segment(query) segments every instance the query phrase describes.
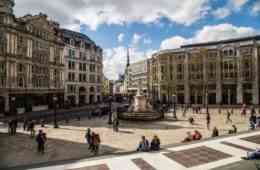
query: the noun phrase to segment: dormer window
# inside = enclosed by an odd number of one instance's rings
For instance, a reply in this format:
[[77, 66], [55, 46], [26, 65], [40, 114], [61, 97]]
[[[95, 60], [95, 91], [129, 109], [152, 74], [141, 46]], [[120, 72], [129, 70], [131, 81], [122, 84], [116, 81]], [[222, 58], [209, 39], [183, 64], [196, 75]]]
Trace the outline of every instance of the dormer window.
[[82, 40], [81, 43], [81, 48], [85, 48], [85, 44]]
[[70, 39], [70, 45], [74, 46], [75, 44], [75, 43], [73, 39]]
[[222, 52], [224, 57], [235, 57], [236, 55], [236, 50], [233, 48], [225, 48], [225, 50], [224, 48]]

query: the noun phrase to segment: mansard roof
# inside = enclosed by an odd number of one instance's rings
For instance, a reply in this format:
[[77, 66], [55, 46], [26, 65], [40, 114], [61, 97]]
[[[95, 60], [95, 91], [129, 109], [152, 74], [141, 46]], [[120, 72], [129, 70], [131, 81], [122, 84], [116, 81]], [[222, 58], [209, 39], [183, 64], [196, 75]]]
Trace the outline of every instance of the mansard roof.
[[256, 35], [254, 36], [243, 37], [237, 38], [229, 39], [217, 41], [213, 41], [209, 42], [201, 43], [190, 44], [181, 46], [181, 48], [189, 48], [196, 47], [211, 46], [222, 44], [236, 43], [238, 42], [249, 41], [256, 40], [260, 40], [260, 35]]
[[60, 29], [61, 32], [64, 38], [75, 39], [78, 41], [79, 40], [84, 40], [90, 44], [91, 44], [95, 45], [94, 41], [93, 41], [86, 35], [82, 33], [77, 32], [66, 29]]

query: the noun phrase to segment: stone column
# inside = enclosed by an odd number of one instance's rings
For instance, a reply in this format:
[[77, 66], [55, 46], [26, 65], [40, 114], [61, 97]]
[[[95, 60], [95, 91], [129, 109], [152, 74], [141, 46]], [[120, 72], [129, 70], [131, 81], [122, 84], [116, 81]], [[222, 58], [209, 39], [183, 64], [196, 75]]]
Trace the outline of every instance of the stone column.
[[86, 104], [90, 103], [89, 102], [89, 95], [87, 91], [87, 88], [86, 88], [85, 101]]
[[221, 79], [222, 75], [222, 71], [221, 67], [222, 61], [220, 52], [219, 50], [216, 62], [216, 102], [217, 104], [221, 104], [222, 102], [222, 77]]
[[228, 90], [228, 105], [232, 104], [231, 103], [231, 92], [229, 88]]
[[189, 104], [190, 102], [190, 92], [189, 77], [189, 70], [188, 68], [189, 64], [188, 66], [189, 59], [189, 55], [187, 51], [185, 55], [184, 68], [184, 97], [185, 95], [184, 99], [185, 98], [184, 100], [186, 104]]
[[159, 57], [157, 57], [157, 61], [158, 69], [157, 67], [158, 75], [158, 94], [157, 92], [158, 96], [157, 96], [159, 101], [161, 101], [162, 100], [161, 95], [162, 91], [161, 90], [161, 73], [162, 75], [161, 70], [161, 65], [159, 61], [160, 61]]
[[254, 46], [253, 55], [253, 79], [254, 77], [253, 84], [253, 93], [252, 91], [253, 97], [253, 104], [257, 104], [255, 105], [259, 104], [259, 86], [258, 81], [259, 83], [259, 77], [258, 72], [259, 74], [258, 61], [259, 63], [258, 58], [258, 50], [257, 45]]
[[9, 96], [7, 92], [4, 96], [5, 104], [5, 112], [9, 112], [10, 111], [10, 107]]
[[203, 101], [204, 103], [203, 104], [207, 105], [208, 103], [208, 94], [207, 96], [208, 88], [208, 83], [207, 68], [207, 53], [203, 51], [202, 55], [203, 54], [202, 58], [203, 56], [203, 80], [204, 88], [203, 86], [204, 90], [203, 88], [203, 95], [202, 93], [203, 97], [204, 101]]
[[237, 80], [237, 102], [238, 104], [242, 104], [243, 102], [243, 92], [242, 77], [242, 72], [241, 61], [241, 57], [239, 49], [237, 49], [237, 57], [236, 55], [237, 63], [237, 77], [238, 75]]
[[11, 71], [10, 66], [11, 66], [8, 60], [6, 63], [6, 86], [5, 84], [6, 88], [10, 88], [10, 84], [11, 78], [10, 80], [11, 76], [11, 72], [9, 71]]
[[75, 102], [78, 107], [79, 104], [79, 88], [80, 87], [76, 86], [76, 91], [75, 98]]
[[15, 63], [17, 62], [13, 63], [12, 67], [13, 65], [13, 74], [14, 72], [12, 79], [14, 80], [11, 80], [15, 82], [13, 83], [12, 83], [14, 88], [17, 87], [18, 84], [17, 79], [17, 63]]

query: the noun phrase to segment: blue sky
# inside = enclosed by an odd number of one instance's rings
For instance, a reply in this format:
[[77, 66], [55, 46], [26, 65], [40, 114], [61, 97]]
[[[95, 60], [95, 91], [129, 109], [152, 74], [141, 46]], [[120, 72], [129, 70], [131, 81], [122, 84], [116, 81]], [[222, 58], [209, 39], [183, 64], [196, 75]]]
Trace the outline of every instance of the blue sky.
[[126, 60], [125, 56], [128, 47], [130, 48], [131, 60], [133, 62], [150, 57], [152, 53], [162, 49], [177, 48], [181, 45], [185, 44], [218, 40], [260, 34], [260, 0], [164, 0], [124, 0], [124, 4], [121, 0], [58, 0], [52, 1], [28, 0], [16, 1], [15, 13], [19, 16], [29, 13], [35, 14], [41, 12], [47, 13], [51, 19], [58, 21], [63, 27], [84, 33], [96, 42], [104, 51], [104, 74], [111, 79], [116, 79], [118, 74], [123, 73]]
[[[260, 30], [260, 10], [258, 15], [251, 13], [253, 2], [256, 2], [258, 0], [252, 0], [247, 3], [241, 10], [233, 12], [232, 14], [222, 19], [217, 18], [211, 15], [208, 16], [196, 22], [189, 26], [178, 24], [170, 21], [166, 18], [162, 18], [159, 22], [155, 23], [148, 24], [138, 23], [131, 23], [123, 25], [108, 25], [104, 24], [99, 26], [96, 30], [91, 30], [88, 26], [84, 25], [81, 28], [81, 32], [85, 33], [89, 36], [104, 48], [118, 47], [118, 45], [122, 45], [127, 46], [131, 44], [132, 38], [135, 33], [142, 35], [151, 39], [153, 43], [148, 46], [155, 49], [159, 49], [162, 41], [167, 38], [174, 36], [182, 36], [186, 38], [192, 37], [197, 31], [202, 29], [206, 25], [216, 25], [224, 23], [228, 23], [238, 27], [242, 26], [245, 27], [251, 27], [257, 30]], [[213, 7], [217, 9], [225, 5], [224, 0], [215, 0], [212, 4]], [[119, 43], [117, 40], [117, 36], [122, 32], [125, 36], [123, 43]], [[147, 46], [140, 42], [139, 48], [147, 48]]]

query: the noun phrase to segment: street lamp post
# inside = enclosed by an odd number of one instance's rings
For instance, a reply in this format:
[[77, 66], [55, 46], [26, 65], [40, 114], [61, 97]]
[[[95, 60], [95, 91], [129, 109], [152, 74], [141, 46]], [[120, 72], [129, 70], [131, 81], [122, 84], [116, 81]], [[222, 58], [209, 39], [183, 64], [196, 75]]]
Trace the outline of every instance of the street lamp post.
[[206, 90], [206, 113], [208, 114], [209, 113], [208, 102], [208, 90]]
[[15, 115], [15, 108], [16, 110], [15, 102], [16, 98], [15, 97], [11, 97], [12, 107], [12, 111], [13, 113], [11, 114]]
[[176, 95], [172, 95], [173, 105], [173, 110], [174, 108], [173, 113], [173, 118], [176, 119], [177, 119], [176, 105]]
[[109, 96], [109, 115], [108, 124], [112, 124], [112, 103], [113, 97], [111, 96]]
[[57, 108], [56, 107], [58, 98], [55, 96], [53, 97], [54, 105], [54, 128], [60, 128], [58, 127], [57, 118]]

